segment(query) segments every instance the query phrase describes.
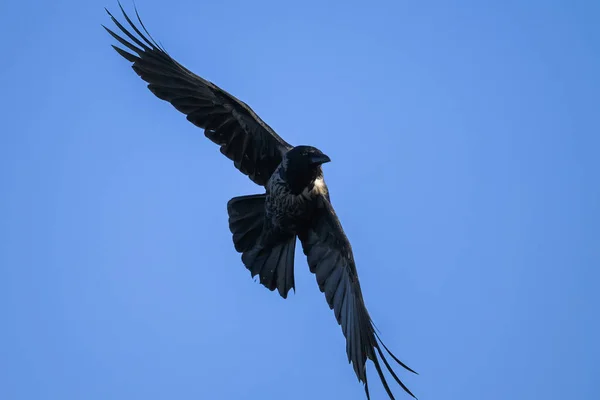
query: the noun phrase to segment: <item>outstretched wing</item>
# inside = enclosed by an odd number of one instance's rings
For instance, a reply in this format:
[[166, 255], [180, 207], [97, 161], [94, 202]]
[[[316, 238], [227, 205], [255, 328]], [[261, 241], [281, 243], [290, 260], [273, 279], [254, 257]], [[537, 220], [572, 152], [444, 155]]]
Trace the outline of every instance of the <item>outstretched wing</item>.
[[220, 146], [220, 152], [234, 162], [235, 167], [257, 184], [264, 186], [281, 161], [283, 156], [292, 146], [276, 134], [249, 106], [212, 83], [196, 75], [171, 58], [165, 50], [155, 42], [144, 26], [136, 10], [136, 16], [146, 36], [133, 23], [119, 3], [125, 19], [131, 28], [139, 37], [135, 36], [106, 10], [115, 24], [130, 41], [123, 38], [104, 26], [107, 31], [119, 42], [133, 53], [124, 50], [113, 45], [118, 53], [133, 64], [132, 68], [144, 81], [148, 82], [148, 88], [159, 98], [169, 102], [178, 110], [186, 115], [188, 120], [204, 130], [206, 137]]
[[330, 308], [334, 310], [335, 316], [343, 331], [346, 341], [346, 349], [348, 361], [352, 363], [355, 372], [359, 380], [365, 384], [366, 397], [370, 399], [366, 373], [366, 359], [372, 360], [386, 391], [392, 400], [394, 397], [384, 376], [378, 356], [399, 385], [411, 396], [415, 397], [397, 376], [386, 359], [380, 345], [400, 365], [409, 371], [416, 373], [392, 354], [381, 340], [376, 332], [363, 300], [359, 281], [350, 243], [344, 232], [337, 216], [330, 202], [324, 197], [320, 197], [318, 207], [310, 229], [300, 237], [311, 272], [315, 273], [319, 288], [325, 295]]

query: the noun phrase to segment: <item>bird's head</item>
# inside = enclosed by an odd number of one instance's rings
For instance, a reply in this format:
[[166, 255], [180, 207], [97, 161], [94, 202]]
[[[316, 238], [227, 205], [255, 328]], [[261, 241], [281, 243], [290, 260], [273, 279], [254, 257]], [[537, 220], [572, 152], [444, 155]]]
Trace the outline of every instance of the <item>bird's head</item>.
[[286, 153], [284, 160], [285, 164], [285, 178], [288, 184], [292, 188], [293, 192], [299, 193], [307, 187], [313, 184], [318, 177], [322, 177], [322, 170], [321, 165], [331, 161], [329, 157], [315, 147], [302, 145], [295, 147]]

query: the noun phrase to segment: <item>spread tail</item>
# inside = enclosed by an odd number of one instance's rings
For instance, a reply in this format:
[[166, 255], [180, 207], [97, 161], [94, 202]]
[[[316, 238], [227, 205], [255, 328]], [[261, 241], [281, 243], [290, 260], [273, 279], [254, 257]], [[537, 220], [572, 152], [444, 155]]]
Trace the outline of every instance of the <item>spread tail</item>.
[[274, 242], [264, 240], [266, 235], [264, 233], [265, 213], [264, 206], [266, 194], [234, 197], [228, 202], [227, 207], [229, 218], [229, 227], [233, 236], [233, 240], [236, 251], [242, 253], [242, 261], [253, 277], [259, 274], [260, 283], [272, 291], [277, 288], [282, 297], [286, 299], [290, 288], [295, 290], [294, 281], [294, 257], [296, 241], [295, 235], [282, 238]]

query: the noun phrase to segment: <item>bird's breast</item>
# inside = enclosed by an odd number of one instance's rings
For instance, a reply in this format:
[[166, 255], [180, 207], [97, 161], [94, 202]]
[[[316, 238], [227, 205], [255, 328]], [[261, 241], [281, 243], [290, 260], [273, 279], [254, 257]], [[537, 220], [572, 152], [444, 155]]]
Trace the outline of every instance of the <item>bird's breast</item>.
[[265, 204], [267, 217], [271, 220], [274, 225], [287, 230], [295, 232], [299, 225], [310, 219], [314, 206], [316, 198], [320, 191], [319, 186], [315, 186], [309, 190], [305, 190], [299, 194], [293, 194], [286, 182], [280, 179], [273, 179], [269, 184], [269, 188]]

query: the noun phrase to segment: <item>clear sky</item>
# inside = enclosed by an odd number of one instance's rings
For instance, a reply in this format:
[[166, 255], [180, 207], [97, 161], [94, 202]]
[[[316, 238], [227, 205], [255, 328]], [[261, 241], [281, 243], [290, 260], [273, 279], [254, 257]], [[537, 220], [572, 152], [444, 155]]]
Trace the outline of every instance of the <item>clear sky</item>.
[[[590, 399], [600, 399], [599, 293], [600, 239], [600, 1], [365, 1], [136, 1], [147, 28], [179, 62], [241, 98], [290, 143], [317, 145], [333, 159], [324, 167], [333, 202], [353, 246], [366, 304], [387, 345], [420, 375], [400, 374], [419, 399]], [[103, 6], [118, 14], [117, 0], [6, 2], [0, 4], [0, 31], [3, 41], [0, 63], [0, 398], [8, 400], [255, 399], [364, 399], [364, 392], [346, 359], [344, 337], [297, 246], [296, 293], [285, 300], [254, 282], [234, 249], [227, 223], [226, 203], [231, 197], [260, 192], [182, 114], [154, 96], [109, 44], [115, 43], [99, 24], [111, 24]], [[368, 369], [373, 400], [387, 398], [370, 362]], [[395, 385], [397, 399], [409, 398]]]

